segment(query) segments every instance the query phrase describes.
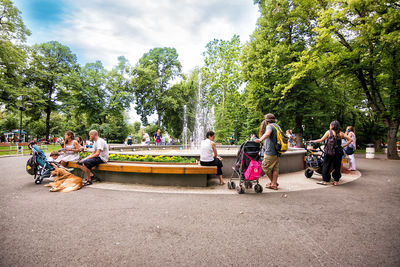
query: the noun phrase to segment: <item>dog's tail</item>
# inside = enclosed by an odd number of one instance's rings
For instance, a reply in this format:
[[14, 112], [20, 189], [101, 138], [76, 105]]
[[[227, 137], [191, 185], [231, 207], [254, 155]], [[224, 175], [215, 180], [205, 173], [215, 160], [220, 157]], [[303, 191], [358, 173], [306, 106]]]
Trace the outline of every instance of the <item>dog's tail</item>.
[[66, 187], [60, 190], [59, 192], [70, 192], [78, 190], [81, 188], [82, 188], [82, 183], [78, 183], [78, 184], [73, 185], [75, 186]]

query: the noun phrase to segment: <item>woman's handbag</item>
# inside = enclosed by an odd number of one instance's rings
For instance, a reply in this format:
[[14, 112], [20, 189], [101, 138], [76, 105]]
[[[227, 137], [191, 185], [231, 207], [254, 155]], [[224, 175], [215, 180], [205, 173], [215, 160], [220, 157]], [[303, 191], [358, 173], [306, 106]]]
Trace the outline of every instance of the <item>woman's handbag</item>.
[[347, 155], [351, 155], [354, 154], [355, 150], [353, 145], [351, 144], [349, 145], [345, 148], [344, 149], [344, 150]]

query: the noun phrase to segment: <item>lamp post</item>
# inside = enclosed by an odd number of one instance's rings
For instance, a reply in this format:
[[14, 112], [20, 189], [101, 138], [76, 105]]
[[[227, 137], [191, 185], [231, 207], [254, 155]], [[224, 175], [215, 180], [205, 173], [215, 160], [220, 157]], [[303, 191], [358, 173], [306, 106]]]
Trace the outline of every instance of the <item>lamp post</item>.
[[[20, 143], [22, 139], [22, 115], [23, 111], [27, 110], [26, 109], [24, 105], [25, 99], [27, 97], [23, 96], [20, 96], [19, 99], [21, 100], [21, 104], [19, 108], [20, 112], [20, 121], [19, 138]], [[26, 103], [27, 106], [31, 106], [32, 104], [29, 99], [28, 99]]]

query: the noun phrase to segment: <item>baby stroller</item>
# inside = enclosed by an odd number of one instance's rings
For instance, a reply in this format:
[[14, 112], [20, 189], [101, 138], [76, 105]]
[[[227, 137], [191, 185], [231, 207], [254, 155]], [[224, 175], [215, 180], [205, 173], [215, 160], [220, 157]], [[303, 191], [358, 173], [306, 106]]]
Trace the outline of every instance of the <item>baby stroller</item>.
[[51, 175], [51, 170], [52, 172], [55, 168], [48, 162], [46, 157], [43, 151], [36, 145], [32, 146], [32, 151], [33, 155], [28, 161], [26, 167], [27, 172], [35, 177], [34, 178], [36, 184], [40, 184], [44, 178], [49, 178]]
[[[254, 191], [257, 193], [262, 193], [263, 189], [259, 182], [259, 178], [252, 180], [247, 180], [245, 177], [245, 173], [250, 164], [251, 160], [255, 160], [261, 165], [260, 157], [260, 153], [261, 149], [260, 144], [253, 141], [245, 141], [241, 146], [238, 152], [237, 157], [235, 164], [232, 168], [234, 172], [233, 172], [229, 182], [228, 181], [227, 185], [229, 189], [236, 189], [239, 194], [245, 193], [245, 188], [252, 188], [254, 183]], [[239, 179], [239, 183], [237, 186], [233, 180], [234, 179]], [[237, 175], [237, 178], [233, 177]]]
[[304, 173], [307, 178], [311, 178], [315, 171], [318, 174], [322, 175], [322, 172], [323, 158], [325, 154], [323, 150], [321, 149], [320, 145], [316, 144], [312, 149], [308, 149], [306, 144], [307, 155], [305, 160], [306, 166], [305, 173]]

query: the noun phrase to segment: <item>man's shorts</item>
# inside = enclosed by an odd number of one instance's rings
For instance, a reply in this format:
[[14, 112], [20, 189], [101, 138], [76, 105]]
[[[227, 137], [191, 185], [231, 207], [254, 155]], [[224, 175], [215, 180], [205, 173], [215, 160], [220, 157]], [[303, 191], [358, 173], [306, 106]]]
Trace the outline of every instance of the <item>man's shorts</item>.
[[93, 157], [95, 158], [91, 158], [81, 161], [80, 163], [85, 165], [88, 169], [91, 169], [96, 166], [102, 163], [104, 163], [101, 159], [100, 157]]
[[265, 174], [270, 173], [274, 171], [279, 171], [279, 159], [281, 159], [277, 156], [275, 156], [265, 155], [264, 158], [262, 165], [262, 168]]

